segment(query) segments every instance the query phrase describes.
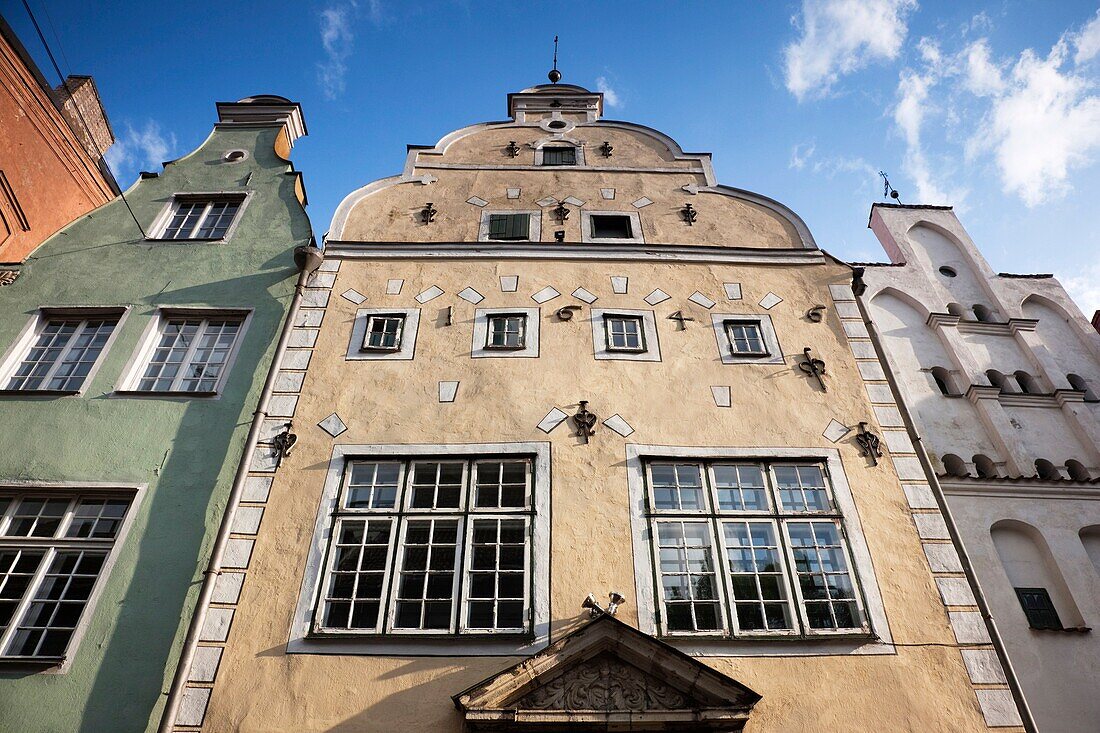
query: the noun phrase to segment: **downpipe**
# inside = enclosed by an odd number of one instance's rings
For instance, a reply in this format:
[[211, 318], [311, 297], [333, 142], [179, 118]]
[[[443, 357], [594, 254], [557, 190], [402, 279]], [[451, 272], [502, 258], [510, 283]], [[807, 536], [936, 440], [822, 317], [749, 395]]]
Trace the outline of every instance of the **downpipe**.
[[216, 581], [222, 570], [221, 566], [233, 522], [240, 500], [270, 401], [276, 379], [291, 335], [307, 281], [324, 260], [323, 251], [312, 245], [297, 246], [294, 251], [294, 261], [299, 273], [292, 301], [282, 329], [269, 371], [262, 389], [214, 544], [180, 656], [158, 729], [158, 733], [170, 733], [173, 729], [200, 637]]

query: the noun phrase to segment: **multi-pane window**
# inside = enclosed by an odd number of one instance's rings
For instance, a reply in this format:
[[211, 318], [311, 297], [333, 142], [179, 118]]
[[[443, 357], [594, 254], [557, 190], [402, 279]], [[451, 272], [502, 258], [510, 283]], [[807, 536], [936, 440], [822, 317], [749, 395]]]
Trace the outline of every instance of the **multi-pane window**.
[[363, 346], [364, 350], [389, 351], [395, 351], [400, 350], [405, 320], [405, 315], [400, 313], [380, 314], [369, 316]]
[[58, 496], [55, 492], [28, 491], [24, 493], [0, 493], [0, 658], [32, 658], [51, 659], [63, 657], [119, 533], [130, 502], [128, 497], [99, 495]]
[[523, 633], [530, 631], [531, 585], [532, 461], [518, 456], [488, 459], [361, 460], [349, 462], [335, 513], [316, 625], [321, 632], [382, 634]]
[[527, 240], [530, 236], [530, 214], [524, 213], [503, 213], [501, 214], [490, 214], [488, 224], [488, 240]]
[[235, 197], [197, 198], [183, 197], [176, 200], [169, 220], [161, 239], [223, 239], [243, 204], [243, 199]]
[[604, 319], [608, 351], [642, 352], [646, 350], [643, 332], [642, 318], [637, 316], [605, 315]]
[[547, 166], [570, 165], [576, 165], [577, 159], [575, 147], [557, 146], [547, 146], [542, 148], [542, 164]]
[[243, 325], [243, 316], [217, 316], [208, 317], [184, 315], [176, 316], [169, 314], [162, 318], [157, 343], [137, 385], [137, 391], [209, 393], [216, 392]]
[[118, 323], [120, 317], [116, 315], [90, 316], [46, 317], [29, 351], [8, 380], [6, 389], [32, 391], [76, 391], [80, 390]]
[[1046, 588], [1014, 588], [1026, 616], [1030, 627], [1043, 630], [1061, 630], [1063, 627], [1053, 602]]
[[495, 314], [488, 316], [487, 325], [487, 337], [485, 349], [522, 349], [525, 345], [527, 316], [523, 314]]
[[813, 463], [775, 463], [720, 461], [654, 461], [647, 464], [649, 520], [651, 524], [661, 628], [666, 633], [698, 633], [714, 635], [800, 635], [862, 631], [866, 626], [844, 533], [843, 520], [832, 499], [824, 465]]
[[759, 321], [739, 320], [727, 320], [724, 324], [731, 352], [736, 355], [767, 355], [768, 351], [762, 334]]

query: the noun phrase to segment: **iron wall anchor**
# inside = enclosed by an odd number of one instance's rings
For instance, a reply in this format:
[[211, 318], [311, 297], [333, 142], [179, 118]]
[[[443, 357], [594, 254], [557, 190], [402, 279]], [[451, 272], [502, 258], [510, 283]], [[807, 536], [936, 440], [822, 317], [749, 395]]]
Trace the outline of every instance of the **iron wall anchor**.
[[819, 323], [823, 320], [826, 307], [825, 305], [815, 305], [806, 312], [806, 318], [813, 323]]
[[688, 226], [692, 226], [697, 219], [697, 212], [690, 203], [686, 203], [681, 211], [682, 216], [685, 222]]
[[438, 212], [434, 207], [433, 202], [427, 202], [421, 212], [422, 219], [425, 224], [433, 223]]
[[827, 387], [823, 378], [826, 373], [826, 366], [824, 361], [813, 357], [810, 346], [804, 349], [805, 360], [798, 364], [800, 370], [816, 379], [823, 392], [827, 392]]
[[597, 421], [597, 416], [587, 410], [588, 401], [582, 400], [579, 404], [579, 411], [573, 416], [573, 420], [576, 427], [576, 435], [583, 438], [585, 444], [589, 443], [589, 437], [595, 434], [594, 428]]
[[880, 447], [880, 438], [874, 433], [866, 429], [867, 423], [861, 421], [858, 426], [859, 432], [854, 438], [861, 448], [861, 456], [870, 458], [873, 467], [878, 465], [878, 459], [882, 457], [882, 453]]
[[506, 148], [506, 152], [513, 158], [517, 157], [520, 151], [520, 149], [516, 142], [511, 140]]
[[292, 423], [288, 422], [285, 426], [285, 430], [275, 435], [272, 439], [273, 448], [276, 460], [276, 469], [281, 467], [282, 460], [290, 455], [293, 447], [297, 441], [297, 435], [291, 432]]
[[679, 310], [666, 317], [670, 320], [674, 320], [678, 321], [680, 331], [686, 330], [686, 322], [696, 320], [692, 317], [683, 315], [681, 310]]

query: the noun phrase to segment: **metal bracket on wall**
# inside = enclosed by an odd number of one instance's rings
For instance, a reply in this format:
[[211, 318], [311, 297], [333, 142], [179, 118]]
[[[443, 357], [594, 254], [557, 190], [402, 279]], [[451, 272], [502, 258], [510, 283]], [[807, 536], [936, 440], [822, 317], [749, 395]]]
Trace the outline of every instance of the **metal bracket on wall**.
[[685, 222], [688, 226], [692, 226], [697, 219], [697, 212], [690, 203], [686, 203], [680, 212]]
[[597, 416], [593, 413], [587, 410], [588, 401], [582, 400], [579, 404], [579, 411], [573, 416], [573, 420], [576, 427], [576, 435], [583, 438], [585, 444], [589, 443], [589, 437], [595, 434], [594, 428], [597, 421]]
[[559, 222], [563, 223], [567, 221], [569, 216], [569, 210], [565, 207], [564, 203], [559, 203], [557, 207], [553, 211], [557, 218]]
[[878, 459], [882, 457], [882, 453], [880, 447], [880, 438], [874, 433], [866, 429], [867, 423], [862, 421], [858, 425], [859, 433], [854, 437], [861, 449], [861, 456], [869, 457], [873, 466], [878, 466]]
[[799, 369], [805, 373], [814, 377], [817, 381], [823, 392], [827, 392], [827, 387], [823, 378], [826, 373], [826, 366], [824, 361], [813, 357], [810, 346], [804, 349], [805, 359], [798, 364]]
[[453, 325], [453, 306], [447, 306], [444, 312], [445, 319], [443, 325], [448, 327]]
[[506, 148], [506, 152], [513, 158], [517, 157], [520, 151], [520, 149], [516, 142], [517, 141], [510, 141]]
[[666, 317], [670, 320], [674, 320], [678, 321], [680, 331], [686, 330], [686, 322], [695, 321], [693, 317], [683, 315], [681, 310], [679, 310]]
[[276, 469], [280, 468], [284, 458], [290, 455], [293, 447], [297, 441], [297, 435], [291, 432], [292, 422], [286, 423], [284, 431], [275, 435], [272, 439], [273, 449], [275, 453], [276, 461]]
[[822, 322], [826, 308], [826, 305], [815, 305], [806, 312], [806, 318], [813, 323], [818, 323]]
[[427, 202], [421, 212], [421, 216], [424, 224], [429, 224], [433, 222], [438, 211], [434, 207], [433, 202]]
[[568, 321], [572, 319], [575, 311], [580, 311], [583, 307], [576, 305], [569, 305], [558, 309], [555, 314], [560, 321]]
[[613, 146], [607, 141], [604, 141], [599, 149], [605, 158], [609, 158], [612, 157]]

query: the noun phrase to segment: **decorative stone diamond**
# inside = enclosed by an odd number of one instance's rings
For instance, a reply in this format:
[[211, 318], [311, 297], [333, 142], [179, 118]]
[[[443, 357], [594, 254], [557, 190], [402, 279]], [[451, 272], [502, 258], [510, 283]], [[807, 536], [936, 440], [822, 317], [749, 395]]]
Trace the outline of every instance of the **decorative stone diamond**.
[[335, 411], [317, 424], [332, 437], [337, 437], [348, 429], [346, 425]]

